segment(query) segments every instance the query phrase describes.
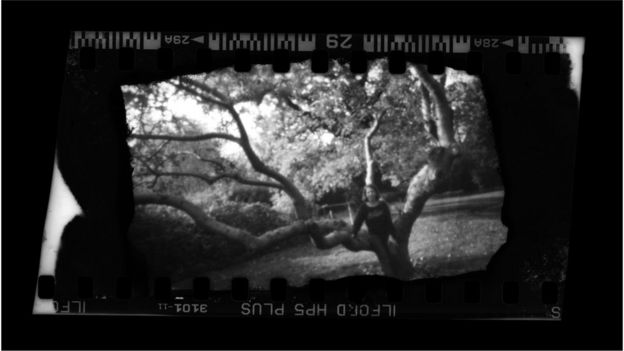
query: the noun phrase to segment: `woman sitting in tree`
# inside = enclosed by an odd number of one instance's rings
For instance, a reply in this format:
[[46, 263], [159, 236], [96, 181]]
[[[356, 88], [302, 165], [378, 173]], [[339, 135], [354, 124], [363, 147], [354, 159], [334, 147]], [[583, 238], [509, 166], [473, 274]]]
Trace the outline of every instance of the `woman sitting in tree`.
[[[380, 197], [380, 193], [375, 185], [369, 184], [364, 187], [363, 196], [364, 202], [359, 209], [355, 217], [353, 227], [353, 237], [357, 240], [358, 233], [363, 223], [366, 223], [370, 237], [371, 244], [380, 261], [387, 269], [391, 268], [390, 263], [388, 245], [388, 240], [391, 235], [395, 235], [396, 233], [392, 220], [389, 206]], [[385, 272], [391, 275], [393, 272]]]

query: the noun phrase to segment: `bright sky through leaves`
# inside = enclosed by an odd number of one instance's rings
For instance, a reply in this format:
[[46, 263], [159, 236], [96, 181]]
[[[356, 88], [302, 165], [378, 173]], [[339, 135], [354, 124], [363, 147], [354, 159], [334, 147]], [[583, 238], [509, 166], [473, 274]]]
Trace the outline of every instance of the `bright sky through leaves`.
[[[217, 109], [212, 109], [207, 114], [202, 107], [195, 99], [181, 94], [173, 94], [165, 103], [165, 116], [161, 115], [161, 111], [152, 111], [148, 119], [156, 120], [173, 115], [176, 116], [186, 117], [194, 122], [198, 123], [204, 133], [216, 131], [223, 122], [231, 121], [232, 117], [228, 112]], [[236, 108], [239, 113], [252, 144], [261, 142], [258, 127], [255, 122], [257, 115], [269, 116], [275, 113], [276, 109], [274, 105], [265, 101], [259, 105], [249, 102], [237, 103]], [[222, 145], [221, 151], [224, 156], [244, 154], [238, 144], [227, 142]], [[320, 137], [323, 142], [328, 143], [332, 141], [333, 137], [332, 133], [323, 133]], [[233, 135], [238, 135], [238, 129], [232, 124], [226, 131]], [[159, 83], [163, 86], [169, 86], [169, 84], [163, 83]]]

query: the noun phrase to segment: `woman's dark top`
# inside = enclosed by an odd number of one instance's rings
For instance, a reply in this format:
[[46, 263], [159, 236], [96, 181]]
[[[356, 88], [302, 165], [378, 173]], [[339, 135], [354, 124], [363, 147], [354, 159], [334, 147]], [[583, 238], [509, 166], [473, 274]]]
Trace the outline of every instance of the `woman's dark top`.
[[353, 228], [353, 236], [357, 235], [364, 221], [365, 222], [370, 234], [386, 239], [391, 234], [395, 234], [395, 229], [393, 224], [389, 207], [385, 202], [379, 202], [376, 206], [371, 207], [365, 203], [360, 207], [355, 217]]

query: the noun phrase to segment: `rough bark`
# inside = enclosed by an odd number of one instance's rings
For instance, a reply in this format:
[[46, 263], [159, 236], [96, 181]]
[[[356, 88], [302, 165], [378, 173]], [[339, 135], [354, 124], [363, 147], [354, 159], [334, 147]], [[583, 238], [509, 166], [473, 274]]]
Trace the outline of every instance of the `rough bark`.
[[421, 97], [421, 112], [424, 122], [424, 126], [427, 133], [432, 137], [437, 145], [438, 139], [437, 126], [436, 121], [432, 113], [432, 103], [429, 91], [425, 85], [421, 81], [420, 85]]

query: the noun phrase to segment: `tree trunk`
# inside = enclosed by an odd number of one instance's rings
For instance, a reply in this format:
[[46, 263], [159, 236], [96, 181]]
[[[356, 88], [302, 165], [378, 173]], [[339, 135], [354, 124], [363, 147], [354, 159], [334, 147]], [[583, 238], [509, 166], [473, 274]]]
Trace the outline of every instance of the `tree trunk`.
[[371, 140], [374, 135], [379, 129], [380, 122], [384, 114], [375, 117], [374, 122], [372, 126], [365, 136], [364, 141], [364, 146], [366, 166], [365, 185], [374, 185], [380, 188], [381, 178], [381, 171], [378, 162], [376, 162], [374, 158], [371, 144]]
[[413, 266], [410, 259], [408, 247], [410, 237], [414, 223], [420, 215], [424, 207], [426, 202], [448, 178], [452, 164], [457, 155], [449, 149], [440, 147], [435, 149], [430, 155], [429, 163], [422, 167], [418, 173], [411, 180], [408, 188], [405, 202], [402, 213], [395, 222], [396, 235], [390, 243], [391, 257], [395, 273], [400, 278], [407, 279], [414, 273]]
[[[409, 240], [415, 220], [419, 217], [426, 202], [448, 178], [452, 164], [458, 155], [453, 134], [453, 112], [446, 97], [443, 84], [444, 78], [439, 83], [430, 75], [423, 66], [416, 66], [416, 70], [422, 85], [428, 90], [423, 92], [423, 106], [429, 106], [429, 97], [431, 97], [435, 106], [435, 128], [429, 129], [439, 144], [429, 152], [428, 161], [411, 180], [408, 188], [405, 202], [402, 213], [395, 222], [396, 235], [390, 243], [391, 260], [395, 275], [402, 279], [409, 279], [415, 271], [409, 255]], [[427, 108], [422, 111], [427, 113], [426, 120], [431, 118]]]
[[447, 100], [444, 86], [433, 78], [423, 66], [417, 65], [416, 68], [416, 72], [422, 82], [429, 91], [435, 106], [435, 116], [437, 127], [438, 139], [441, 147], [448, 147], [455, 143], [453, 129], [453, 112], [449, 102]]
[[[426, 128], [438, 142], [429, 152], [428, 163], [422, 167], [410, 181], [402, 213], [394, 222], [396, 233], [389, 241], [387, 246], [381, 245], [365, 232], [360, 234], [356, 239], [352, 237], [350, 227], [344, 228], [334, 231], [327, 235], [317, 232], [312, 238], [314, 243], [318, 248], [327, 249], [341, 244], [346, 248], [352, 251], [369, 250], [375, 252], [385, 275], [405, 280], [410, 279], [415, 272], [409, 253], [408, 245], [413, 225], [421, 213], [426, 202], [448, 178], [453, 161], [458, 157], [458, 150], [453, 135], [453, 112], [445, 95], [444, 86], [430, 75], [423, 66], [417, 66], [416, 70], [424, 90], [422, 105], [428, 107], [422, 111], [425, 119], [434, 118], [433, 129]], [[370, 146], [370, 138], [378, 127], [378, 120], [367, 134], [365, 141], [365, 150], [367, 162], [367, 184], [372, 179], [370, 162], [373, 158]], [[435, 108], [435, 118], [428, 110], [430, 96]]]
[[[355, 239], [352, 235], [352, 226], [340, 226], [340, 225], [331, 232], [331, 227], [327, 226], [320, 230], [312, 231], [310, 236], [314, 245], [319, 249], [329, 249], [341, 244], [347, 249], [354, 252], [363, 251], [371, 251], [375, 253], [383, 271], [386, 276], [395, 276], [393, 264], [388, 246], [383, 243], [376, 237], [369, 234], [363, 227]], [[330, 232], [329, 235], [325, 233]]]

